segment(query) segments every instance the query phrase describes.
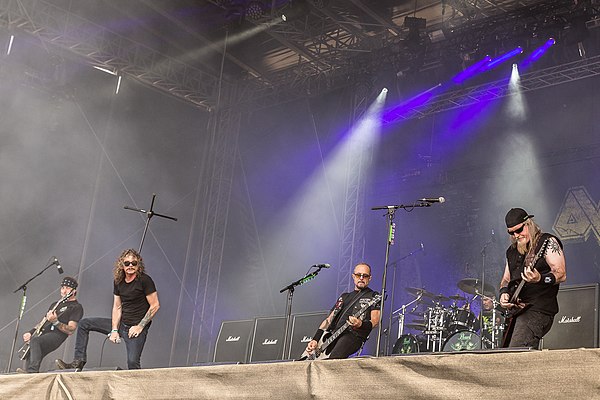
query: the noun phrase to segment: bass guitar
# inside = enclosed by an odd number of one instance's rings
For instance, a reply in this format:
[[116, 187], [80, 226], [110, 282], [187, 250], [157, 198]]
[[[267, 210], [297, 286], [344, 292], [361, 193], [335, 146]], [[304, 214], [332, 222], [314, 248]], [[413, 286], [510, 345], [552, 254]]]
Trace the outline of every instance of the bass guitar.
[[[512, 293], [509, 303], [516, 305], [505, 312], [505, 326], [506, 326], [503, 339], [503, 347], [507, 347], [514, 329], [514, 324], [516, 317], [528, 309], [530, 305], [521, 302], [519, 298], [520, 293], [526, 282], [526, 280], [519, 280], [511, 281], [508, 286], [509, 288], [509, 293]], [[548, 237], [542, 244], [539, 250], [528, 267], [535, 271], [535, 266], [540, 258], [544, 257], [550, 240]]]
[[[299, 359], [299, 361], [307, 360], [326, 359], [330, 357], [326, 351], [326, 349], [350, 326], [347, 320], [342, 326], [332, 333], [325, 331], [318, 343], [316, 348], [310, 353], [305, 350]], [[381, 294], [377, 294], [371, 299], [363, 304], [359, 310], [353, 316], [361, 319], [366, 310], [372, 306], [380, 302], [381, 298]]]
[[[29, 342], [24, 343], [22, 347], [18, 350], [19, 356], [21, 360], [25, 360], [29, 353], [30, 349], [30, 342], [32, 338], [39, 337], [44, 330], [49, 324], [48, 320], [45, 315], [44, 318], [36, 325], [35, 330], [32, 334]], [[49, 311], [51, 312], [55, 312], [57, 308], [68, 300], [75, 292], [75, 290], [71, 290], [68, 294], [61, 298]]]

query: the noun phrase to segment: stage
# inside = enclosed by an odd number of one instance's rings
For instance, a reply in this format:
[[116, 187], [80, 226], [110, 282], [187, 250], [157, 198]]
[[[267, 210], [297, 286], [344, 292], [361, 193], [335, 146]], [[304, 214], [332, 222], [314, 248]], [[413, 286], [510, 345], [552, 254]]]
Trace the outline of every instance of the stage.
[[385, 399], [558, 399], [585, 399], [600, 398], [600, 349], [572, 349], [566, 350], [523, 351], [481, 351], [469, 353], [442, 353], [409, 355], [375, 358], [365, 357], [342, 360], [325, 360], [309, 362], [278, 362], [258, 364], [239, 364], [119, 371], [54, 372], [35, 374], [9, 374], [0, 376], [0, 399], [36, 399], [144, 399], [202, 399], [245, 398], [268, 399], [328, 399], [333, 398], [356, 399], [374, 398]]

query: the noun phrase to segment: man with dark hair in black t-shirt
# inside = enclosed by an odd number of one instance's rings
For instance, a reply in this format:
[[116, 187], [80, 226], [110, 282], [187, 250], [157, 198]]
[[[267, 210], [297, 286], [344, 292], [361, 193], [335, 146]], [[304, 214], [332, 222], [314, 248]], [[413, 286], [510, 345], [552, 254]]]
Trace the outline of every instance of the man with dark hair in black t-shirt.
[[126, 344], [128, 369], [141, 369], [140, 359], [152, 319], [160, 307], [157, 292], [153, 280], [144, 271], [144, 265], [141, 255], [133, 249], [124, 250], [114, 266], [114, 298], [112, 314], [112, 328], [109, 339], [115, 343], [122, 338]]
[[77, 329], [78, 321], [83, 317], [83, 308], [76, 299], [76, 289], [78, 285], [77, 281], [71, 277], [66, 277], [62, 280], [60, 289], [61, 297], [61, 303], [55, 302], [51, 304], [45, 317], [38, 325], [41, 329], [37, 332], [37, 327], [23, 334], [23, 340], [30, 347], [26, 356], [26, 371], [18, 368], [17, 372], [35, 373], [39, 372], [41, 361], [46, 355], [55, 350]]
[[371, 277], [371, 267], [365, 263], [360, 263], [354, 268], [353, 277], [355, 287], [353, 292], [342, 294], [326, 319], [320, 324], [319, 328], [307, 346], [306, 353], [311, 354], [317, 349], [318, 343], [326, 330], [333, 333], [347, 322], [349, 327], [333, 342], [325, 350], [327, 358], [336, 359], [347, 358], [358, 351], [366, 340], [372, 329], [378, 325], [380, 318], [380, 311], [376, 303], [366, 308], [363, 319], [355, 316], [363, 306], [368, 304], [377, 293], [368, 287]]
[[77, 371], [81, 371], [87, 360], [87, 347], [89, 336], [89, 332], [94, 331], [107, 335], [112, 342], [117, 343], [123, 338], [126, 344], [128, 369], [137, 369], [141, 368], [140, 360], [151, 320], [159, 309], [158, 295], [153, 280], [146, 274], [143, 260], [140, 254], [134, 249], [128, 249], [123, 251], [115, 263], [113, 270], [114, 282], [112, 319], [99, 317], [83, 319], [77, 331], [74, 359], [70, 364], [59, 359], [55, 361], [58, 369], [68, 369], [73, 368]]
[[[506, 261], [504, 273], [500, 285], [500, 305], [509, 310], [509, 315], [503, 347], [527, 347], [538, 348], [540, 340], [550, 330], [555, 315], [558, 311], [558, 305], [557, 296], [560, 283], [566, 281], [566, 264], [561, 241], [556, 237], [548, 233], [543, 233], [538, 225], [533, 221], [534, 216], [529, 214], [522, 208], [513, 208], [507, 214], [505, 218], [508, 233], [511, 239], [511, 244], [506, 253]], [[512, 303], [510, 298], [514, 296], [516, 287], [522, 279], [525, 283], [518, 295], [518, 301]], [[545, 252], [541, 251], [545, 244]]]

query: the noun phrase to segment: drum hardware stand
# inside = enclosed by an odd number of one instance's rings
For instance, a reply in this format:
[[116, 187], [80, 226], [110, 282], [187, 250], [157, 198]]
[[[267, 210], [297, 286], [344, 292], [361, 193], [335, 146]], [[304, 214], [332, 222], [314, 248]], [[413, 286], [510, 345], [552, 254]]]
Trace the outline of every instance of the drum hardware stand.
[[[386, 246], [384, 267], [382, 281], [380, 308], [380, 318], [382, 318], [384, 314], [384, 307], [386, 296], [386, 284], [390, 247], [394, 244], [395, 226], [394, 220], [396, 209], [401, 208], [407, 210], [411, 210], [417, 207], [430, 207], [431, 203], [423, 201], [407, 205], [393, 205], [372, 207], [371, 210], [387, 210], [386, 214], [383, 214], [387, 217], [388, 227], [388, 236], [386, 242]], [[379, 323], [376, 346], [376, 352], [375, 357], [380, 357], [381, 339], [382, 329]]]
[[124, 209], [136, 211], [141, 213], [146, 214], [147, 217], [139, 249], [138, 253], [141, 254], [141, 252], [144, 242], [149, 225], [150, 221], [153, 216], [157, 216], [163, 218], [169, 219], [177, 222], [177, 218], [157, 213], [153, 211], [154, 201], [155, 203], [156, 194], [153, 193], [151, 203], [150, 210], [145, 210], [132, 207], [128, 206], [124, 206]]
[[[15, 293], [22, 290], [21, 303], [20, 301], [19, 312], [16, 321], [15, 333], [13, 339], [11, 347], [9, 359], [6, 371], [6, 374], [10, 372], [18, 335], [21, 320], [25, 310], [26, 303], [27, 297], [26, 293], [28, 284], [48, 269], [53, 266], [58, 265], [58, 262], [55, 257], [52, 262], [35, 275], [28, 280], [12, 292]], [[62, 273], [62, 269], [61, 268], [58, 273]]]
[[290, 284], [283, 288], [278, 292], [282, 293], [288, 290], [288, 294], [286, 302], [285, 327], [283, 341], [282, 360], [286, 360], [286, 349], [288, 346], [288, 339], [292, 306], [293, 297], [294, 291], [296, 286], [299, 286], [313, 279], [317, 276], [321, 269], [325, 267], [326, 264], [320, 264], [316, 265], [312, 265], [309, 271], [314, 267], [317, 267], [317, 270], [311, 273], [308, 273], [303, 277]]
[[398, 309], [389, 314], [391, 315], [390, 321], [394, 314], [398, 314], [398, 322], [399, 326], [398, 331], [398, 335], [397, 339], [399, 339], [403, 334], [404, 325], [405, 319], [405, 313], [407, 308], [413, 304], [421, 300], [421, 299], [423, 295], [421, 292], [415, 299], [410, 302], [406, 304], [401, 306], [402, 307]]
[[[391, 292], [391, 297], [390, 302], [393, 308], [394, 303], [395, 291], [396, 277], [397, 267], [397, 263], [411, 256], [420, 251], [424, 251], [424, 246], [422, 242], [419, 248], [416, 249], [392, 263], [393, 267], [392, 287]], [[392, 313], [390, 313], [389, 318], [387, 333], [384, 347], [386, 351], [384, 355], [389, 355], [391, 351], [389, 344], [389, 339], [391, 334], [392, 320], [393, 314], [399, 310], [397, 310]], [[402, 329], [403, 327], [405, 306], [402, 306]], [[415, 302], [417, 300], [413, 300], [413, 301], [407, 304], [409, 305]], [[419, 301], [422, 296], [422, 292], [418, 297]], [[403, 334], [399, 332], [398, 338]], [[400, 318], [399, 321], [400, 324]]]

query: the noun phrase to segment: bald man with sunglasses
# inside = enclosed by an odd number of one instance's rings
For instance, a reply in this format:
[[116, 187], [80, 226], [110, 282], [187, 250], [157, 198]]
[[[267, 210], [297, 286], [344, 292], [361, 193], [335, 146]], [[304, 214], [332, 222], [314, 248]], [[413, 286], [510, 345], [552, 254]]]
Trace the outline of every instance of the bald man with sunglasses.
[[[504, 273], [500, 285], [500, 305], [508, 310], [509, 316], [504, 340], [503, 347], [529, 347], [537, 349], [542, 338], [551, 328], [554, 317], [558, 311], [558, 305], [557, 296], [560, 283], [566, 281], [566, 263], [561, 241], [555, 236], [548, 233], [543, 233], [538, 225], [533, 221], [534, 216], [529, 214], [522, 208], [513, 208], [507, 213], [505, 220], [511, 243], [506, 252], [506, 261]], [[525, 283], [518, 294], [516, 301], [512, 299], [521, 282]]]
[[371, 277], [371, 267], [365, 263], [360, 263], [355, 266], [352, 276], [355, 284], [354, 291], [342, 294], [326, 319], [320, 324], [319, 328], [307, 346], [306, 353], [311, 355], [317, 348], [318, 342], [323, 336], [326, 330], [332, 333], [339, 329], [347, 322], [349, 327], [325, 350], [327, 356], [322, 358], [341, 359], [346, 358], [360, 350], [363, 344], [367, 339], [372, 329], [377, 326], [380, 320], [380, 311], [376, 303], [368, 307], [362, 315], [356, 316], [357, 312], [371, 301], [378, 293], [368, 287]]

